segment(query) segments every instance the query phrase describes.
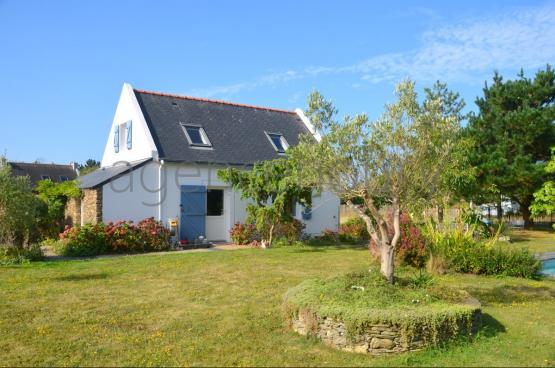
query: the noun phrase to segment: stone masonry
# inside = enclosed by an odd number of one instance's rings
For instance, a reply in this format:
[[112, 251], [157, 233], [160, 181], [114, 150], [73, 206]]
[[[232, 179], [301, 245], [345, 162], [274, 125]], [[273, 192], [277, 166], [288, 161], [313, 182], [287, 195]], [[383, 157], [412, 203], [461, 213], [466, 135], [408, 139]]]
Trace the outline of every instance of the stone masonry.
[[98, 223], [102, 221], [102, 187], [97, 189], [84, 189], [82, 193], [81, 206], [82, 209], [81, 214], [83, 223], [89, 223], [94, 224]]
[[[427, 345], [426, 341], [419, 337], [415, 336], [409, 342], [402, 334], [399, 326], [383, 324], [378, 324], [367, 326], [363, 332], [358, 335], [347, 338], [345, 325], [342, 321], [338, 321], [330, 318], [320, 318], [313, 313], [306, 311], [300, 311], [296, 317], [292, 319], [292, 326], [295, 331], [300, 334], [317, 336], [326, 344], [335, 348], [351, 352], [366, 353], [377, 355], [395, 354], [410, 351], [416, 351], [421, 349]], [[474, 312], [473, 325], [473, 331], [477, 328], [481, 320], [481, 311], [478, 307]], [[442, 340], [446, 340], [450, 337], [442, 333]]]

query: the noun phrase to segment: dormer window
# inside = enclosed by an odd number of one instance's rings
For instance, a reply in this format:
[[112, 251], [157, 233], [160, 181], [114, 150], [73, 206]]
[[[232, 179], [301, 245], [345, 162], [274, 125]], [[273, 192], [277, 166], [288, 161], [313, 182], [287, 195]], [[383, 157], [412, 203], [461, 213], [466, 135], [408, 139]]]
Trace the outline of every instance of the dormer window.
[[211, 147], [211, 144], [206, 133], [202, 127], [194, 125], [181, 124], [182, 127], [188, 141], [191, 146], [207, 147]]
[[285, 139], [282, 134], [276, 133], [267, 133], [266, 131], [266, 134], [271, 143], [275, 150], [279, 153], [285, 153], [285, 151], [289, 146], [288, 142]]

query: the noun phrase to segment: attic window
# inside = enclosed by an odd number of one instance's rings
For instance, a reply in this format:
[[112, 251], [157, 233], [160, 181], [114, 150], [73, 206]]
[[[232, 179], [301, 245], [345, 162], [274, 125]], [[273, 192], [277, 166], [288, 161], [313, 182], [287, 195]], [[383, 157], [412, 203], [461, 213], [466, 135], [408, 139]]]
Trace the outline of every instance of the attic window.
[[191, 125], [181, 124], [184, 132], [190, 145], [195, 146], [207, 147], [211, 147], [211, 144], [203, 128], [199, 126]]
[[267, 136], [275, 150], [279, 153], [285, 153], [285, 151], [289, 146], [288, 142], [285, 139], [282, 134], [276, 133], [266, 133]]

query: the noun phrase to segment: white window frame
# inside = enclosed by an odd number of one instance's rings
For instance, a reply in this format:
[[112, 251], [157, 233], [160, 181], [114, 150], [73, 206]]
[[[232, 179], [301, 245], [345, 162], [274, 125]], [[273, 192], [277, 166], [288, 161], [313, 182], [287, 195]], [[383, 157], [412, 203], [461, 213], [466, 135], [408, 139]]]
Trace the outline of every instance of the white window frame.
[[[190, 146], [194, 148], [212, 148], [212, 145], [205, 131], [202, 126], [193, 124], [179, 122]], [[194, 143], [191, 139], [187, 131], [187, 128], [198, 128], [203, 142], [202, 144]]]
[[[284, 155], [286, 150], [289, 148], [289, 144], [282, 133], [266, 132], [265, 130], [265, 134], [272, 146], [278, 154]], [[274, 143], [271, 137], [272, 135], [277, 136], [279, 136], [282, 146], [284, 149], [283, 151], [279, 150], [277, 146]]]

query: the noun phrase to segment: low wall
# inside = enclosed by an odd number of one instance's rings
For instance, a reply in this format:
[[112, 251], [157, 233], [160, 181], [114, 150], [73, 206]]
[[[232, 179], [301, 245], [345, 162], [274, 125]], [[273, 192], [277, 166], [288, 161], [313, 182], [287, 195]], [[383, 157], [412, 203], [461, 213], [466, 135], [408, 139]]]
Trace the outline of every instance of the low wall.
[[[321, 318], [308, 310], [300, 310], [296, 316], [291, 321], [292, 328], [299, 334], [316, 336], [326, 344], [335, 348], [347, 351], [377, 355], [395, 354], [410, 351], [416, 351], [433, 344], [424, 338], [422, 333], [414, 332], [410, 338], [405, 332], [404, 334], [400, 326], [383, 324], [377, 324], [365, 326], [364, 330], [354, 336], [348, 336], [345, 323], [329, 318]], [[474, 308], [472, 322], [471, 331], [475, 332], [481, 325], [481, 315], [480, 303], [473, 299], [472, 304]], [[440, 344], [454, 337], [449, 328], [440, 326], [437, 333]], [[461, 331], [467, 330], [463, 320], [458, 322]]]

